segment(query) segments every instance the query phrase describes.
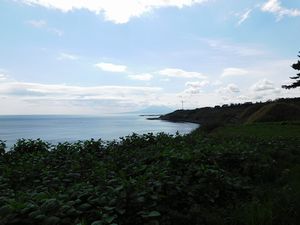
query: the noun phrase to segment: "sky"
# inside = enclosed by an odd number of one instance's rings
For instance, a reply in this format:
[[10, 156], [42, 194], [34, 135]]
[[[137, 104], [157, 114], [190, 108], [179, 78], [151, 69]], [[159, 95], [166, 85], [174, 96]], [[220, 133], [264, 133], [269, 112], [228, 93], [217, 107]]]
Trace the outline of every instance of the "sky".
[[297, 73], [290, 66], [298, 60], [297, 54], [300, 50], [300, 0], [294, 0], [108, 0], [0, 0], [0, 99], [1, 103], [0, 114], [4, 115], [15, 114], [104, 114], [135, 111], [151, 106], [165, 106], [175, 109], [181, 108], [183, 100], [184, 109], [235, 103], [263, 101], [284, 97], [299, 97], [300, 89], [284, 90], [281, 85], [291, 83], [290, 77]]

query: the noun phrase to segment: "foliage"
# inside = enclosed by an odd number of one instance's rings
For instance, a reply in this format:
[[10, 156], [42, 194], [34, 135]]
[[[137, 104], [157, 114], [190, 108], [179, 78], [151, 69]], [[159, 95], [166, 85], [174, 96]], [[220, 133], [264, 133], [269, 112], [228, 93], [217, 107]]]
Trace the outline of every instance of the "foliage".
[[249, 136], [257, 138], [269, 139], [273, 139], [279, 137], [287, 139], [292, 137], [300, 139], [300, 121], [296, 122], [275, 122], [261, 123], [257, 123], [238, 125], [229, 125], [225, 127], [222, 127], [214, 131], [212, 135], [217, 136], [220, 138], [226, 138], [245, 137], [249, 137]]
[[228, 124], [240, 124], [251, 121], [254, 119], [258, 119], [262, 118], [263, 122], [270, 121], [281, 121], [300, 120], [300, 98], [285, 98], [277, 99], [273, 101], [250, 103], [252, 102], [248, 102], [241, 104], [235, 104], [211, 107], [207, 107], [190, 110], [178, 110], [168, 114], [161, 116], [160, 119], [176, 122], [189, 122], [198, 123], [202, 126], [211, 126], [215, 124], [222, 123], [223, 125]]
[[276, 137], [266, 140], [254, 137], [235, 137], [203, 136], [195, 132], [187, 136], [160, 134], [131, 135], [112, 142], [104, 142], [100, 140], [81, 141], [74, 143], [61, 143], [53, 147], [39, 140], [21, 140], [9, 151], [0, 155], [0, 224], [37, 224], [136, 225], [145, 224], [149, 225], [214, 224], [260, 224], [295, 224], [299, 216], [299, 185], [299, 179], [293, 175], [298, 174], [300, 137], [284, 138]]
[[208, 123], [201, 125], [200, 126], [200, 130], [204, 133], [210, 133], [217, 129], [218, 128], [222, 127], [225, 125], [221, 122], [217, 121], [209, 123]]
[[[290, 77], [291, 79], [296, 80], [295, 82], [290, 85], [283, 85], [282, 88], [289, 89], [296, 88], [300, 86], [300, 73], [299, 73], [294, 77]], [[292, 65], [292, 68], [296, 70], [300, 71], [300, 62], [298, 59], [298, 62]], [[300, 58], [300, 55], [297, 56]]]
[[19, 139], [15, 145], [13, 146], [14, 152], [22, 154], [27, 153], [41, 152], [45, 152], [47, 151], [49, 147], [49, 143], [44, 142], [41, 140], [40, 139], [34, 140], [28, 139], [30, 140], [23, 139]]
[[291, 104], [281, 103], [273, 103], [262, 107], [254, 113], [247, 118], [247, 123], [260, 122], [269, 122], [288, 121], [293, 121], [300, 120], [300, 106], [295, 105]]
[[0, 140], [0, 155], [4, 154], [5, 152], [6, 145], [5, 142]]

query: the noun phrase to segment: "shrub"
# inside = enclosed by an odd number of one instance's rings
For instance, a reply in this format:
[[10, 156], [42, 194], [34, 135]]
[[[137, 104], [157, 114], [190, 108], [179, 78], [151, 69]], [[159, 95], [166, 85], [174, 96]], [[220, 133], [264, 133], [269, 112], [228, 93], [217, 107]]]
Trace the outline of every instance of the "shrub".
[[19, 139], [16, 143], [12, 148], [12, 151], [16, 153], [33, 153], [42, 152], [46, 152], [49, 150], [50, 144], [39, 139], [35, 140], [27, 139], [29, 140], [23, 139]]

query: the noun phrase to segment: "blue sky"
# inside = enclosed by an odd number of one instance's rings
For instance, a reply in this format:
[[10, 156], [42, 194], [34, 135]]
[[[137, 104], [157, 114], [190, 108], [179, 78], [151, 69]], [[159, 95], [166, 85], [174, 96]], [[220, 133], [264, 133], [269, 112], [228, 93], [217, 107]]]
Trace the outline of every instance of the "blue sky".
[[289, 77], [295, 74], [290, 65], [297, 61], [297, 54], [300, 49], [300, 1], [290, 0], [154, 0], [101, 0], [0, 0], [0, 25], [1, 29], [0, 54], [0, 99], [2, 103], [0, 114], [98, 114], [133, 111], [152, 105], [164, 105], [175, 109], [181, 107], [182, 99], [186, 108], [191, 108], [249, 101], [263, 101], [280, 97], [288, 97], [299, 96], [299, 90], [284, 90], [280, 88], [282, 84], [290, 83]]

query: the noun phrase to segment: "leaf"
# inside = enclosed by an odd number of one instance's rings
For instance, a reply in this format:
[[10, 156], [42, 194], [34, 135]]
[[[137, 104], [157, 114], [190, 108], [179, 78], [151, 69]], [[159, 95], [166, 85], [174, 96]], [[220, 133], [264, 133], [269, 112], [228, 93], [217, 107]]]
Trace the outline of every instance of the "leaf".
[[90, 225], [102, 225], [103, 223], [103, 222], [99, 220], [97, 221], [92, 222], [92, 224]]
[[53, 216], [49, 217], [50, 218], [45, 219], [44, 224], [50, 225], [54, 225], [59, 224], [60, 220], [60, 218]]
[[82, 211], [86, 211], [90, 209], [92, 206], [90, 204], [86, 203], [85, 203], [81, 205], [77, 208]]
[[124, 188], [124, 187], [125, 186], [121, 185], [117, 187], [113, 190], [116, 192], [118, 192]]
[[138, 197], [137, 200], [137, 201], [141, 203], [145, 201], [145, 197], [141, 196], [142, 197]]
[[159, 217], [161, 214], [157, 211], [153, 211], [149, 212], [148, 214], [141, 216], [145, 218], [152, 217]]
[[103, 219], [108, 223], [112, 223], [115, 218], [116, 220], [117, 216], [113, 215], [114, 216], [109, 216]]
[[0, 216], [5, 216], [10, 213], [12, 212], [12, 210], [10, 206], [8, 205], [4, 205], [6, 206], [2, 206], [0, 209]]
[[116, 208], [116, 211], [121, 215], [122, 215], [127, 211], [124, 209], [120, 208]]
[[102, 208], [105, 210], [110, 211], [111, 211], [115, 209], [115, 207], [112, 207], [106, 206]]
[[55, 199], [50, 199], [46, 200], [41, 206], [41, 209], [46, 212], [53, 211], [57, 210], [57, 209], [59, 206], [59, 202]]

